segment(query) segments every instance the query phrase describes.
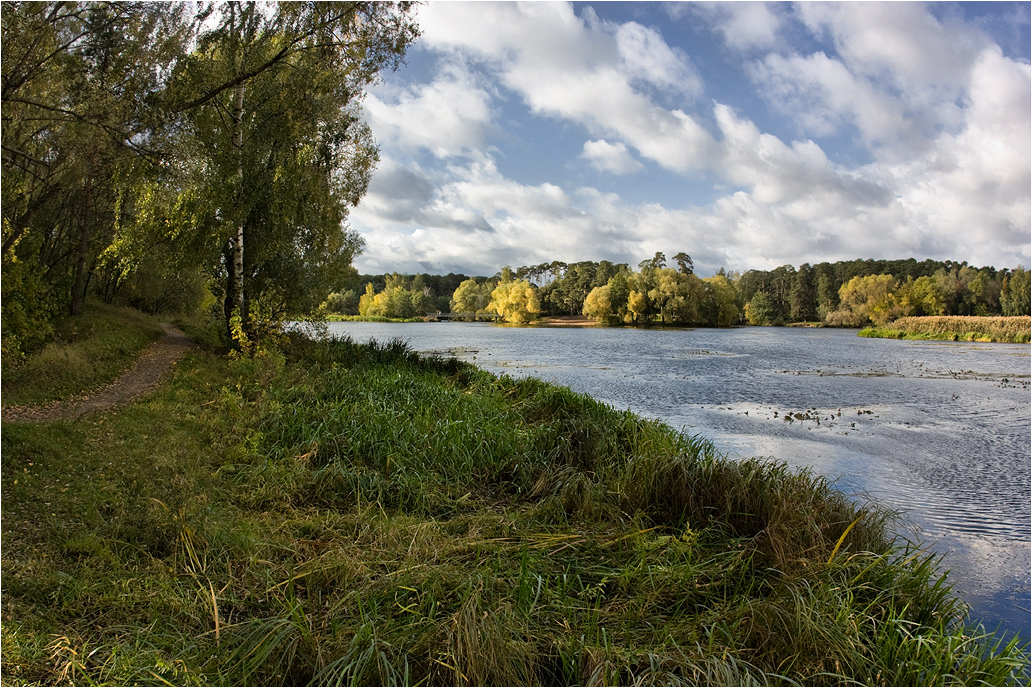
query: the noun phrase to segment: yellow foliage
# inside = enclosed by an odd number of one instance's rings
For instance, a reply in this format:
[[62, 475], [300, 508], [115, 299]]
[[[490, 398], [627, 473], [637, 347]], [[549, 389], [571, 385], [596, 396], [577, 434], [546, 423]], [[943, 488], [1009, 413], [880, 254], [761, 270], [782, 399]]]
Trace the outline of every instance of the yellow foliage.
[[501, 282], [492, 292], [488, 310], [498, 313], [506, 322], [515, 323], [526, 323], [534, 319], [541, 310], [540, 302], [536, 291], [527, 280]]

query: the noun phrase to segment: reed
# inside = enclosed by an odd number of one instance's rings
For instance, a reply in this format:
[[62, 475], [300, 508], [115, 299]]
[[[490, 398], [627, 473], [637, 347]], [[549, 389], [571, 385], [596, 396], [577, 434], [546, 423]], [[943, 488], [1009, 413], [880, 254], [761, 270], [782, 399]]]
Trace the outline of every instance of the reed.
[[230, 361], [202, 352], [183, 361], [171, 381], [145, 400], [116, 413], [47, 425], [3, 424], [3, 682], [7, 684], [139, 683], [261, 685], [709, 684], [919, 685], [1027, 683], [1027, 646], [964, 625], [965, 607], [953, 594], [934, 557], [892, 539], [894, 516], [872, 502], [847, 498], [813, 474], [765, 460], [728, 461], [708, 441], [537, 380], [494, 376], [453, 359], [417, 356], [399, 341], [359, 345], [348, 340], [316, 341], [294, 334], [280, 354]]
[[1028, 316], [991, 317], [969, 316], [925, 316], [923, 317], [903, 317], [881, 327], [864, 329], [859, 332], [859, 336], [902, 339], [927, 339], [931, 340], [1028, 343], [1032, 337], [1032, 317]]

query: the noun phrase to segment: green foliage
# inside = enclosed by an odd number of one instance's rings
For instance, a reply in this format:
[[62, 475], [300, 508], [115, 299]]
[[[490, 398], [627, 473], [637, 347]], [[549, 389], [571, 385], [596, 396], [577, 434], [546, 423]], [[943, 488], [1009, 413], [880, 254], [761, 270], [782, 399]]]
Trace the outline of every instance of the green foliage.
[[745, 315], [750, 324], [755, 325], [773, 325], [778, 323], [775, 307], [772, 299], [766, 292], [758, 291], [745, 306]]
[[362, 197], [379, 154], [356, 103], [382, 68], [396, 67], [417, 33], [409, 3], [210, 3], [195, 18], [186, 5], [171, 3], [15, 2], [3, 4], [3, 156], [4, 352], [15, 356], [39, 343], [45, 322], [63, 308], [75, 315], [91, 291], [105, 300], [153, 311], [206, 309], [212, 295], [222, 300], [227, 332], [231, 310], [239, 307], [242, 326], [253, 339], [265, 325], [253, 317], [260, 312], [276, 319], [313, 312], [327, 293], [344, 283], [362, 240], [346, 223], [347, 213]]
[[1000, 299], [1003, 315], [1008, 316], [1029, 315], [1032, 311], [1032, 273], [1019, 266], [1012, 274], [1004, 278]]
[[410, 284], [408, 280], [397, 274], [388, 277], [384, 288], [380, 293], [375, 293], [372, 283], [366, 283], [366, 292], [358, 301], [358, 314], [363, 317], [376, 317], [397, 320], [402, 320], [425, 316], [433, 309], [434, 303], [430, 296], [430, 288], [417, 284]]
[[858, 326], [868, 323], [880, 325], [903, 315], [904, 307], [897, 294], [897, 282], [891, 275], [873, 275], [864, 277], [854, 277], [840, 288], [839, 297], [841, 310], [827, 315], [827, 323], [835, 325]]
[[739, 322], [739, 311], [736, 301], [736, 292], [734, 286], [726, 277], [718, 275], [703, 280], [706, 291], [706, 299], [704, 305], [706, 321], [708, 325], [716, 327], [729, 327]]
[[[36, 351], [52, 337], [54, 330], [52, 322], [58, 310], [51, 286], [44, 280], [40, 271], [31, 263], [19, 260], [15, 252], [16, 245], [4, 251], [0, 284], [0, 326], [2, 330], [2, 357], [6, 365], [15, 363], [29, 353]], [[5, 217], [3, 238], [5, 245], [10, 234], [8, 222]]]
[[330, 293], [318, 309], [318, 314], [328, 315], [332, 314], [339, 315], [357, 315], [359, 312], [359, 295], [353, 290], [347, 290], [342, 293]]
[[902, 297], [914, 316], [936, 316], [945, 314], [947, 306], [946, 301], [946, 296], [942, 291], [938, 282], [930, 276], [921, 276], [915, 280], [911, 278], [906, 284], [901, 287]]

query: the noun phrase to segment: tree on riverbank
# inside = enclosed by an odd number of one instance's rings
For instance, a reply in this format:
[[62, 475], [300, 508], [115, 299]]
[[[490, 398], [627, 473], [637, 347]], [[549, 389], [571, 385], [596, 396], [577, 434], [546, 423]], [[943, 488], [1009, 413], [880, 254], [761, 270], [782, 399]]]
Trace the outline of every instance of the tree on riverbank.
[[487, 307], [487, 311], [496, 313], [509, 323], [526, 323], [535, 319], [541, 312], [541, 305], [535, 288], [526, 280], [504, 279], [491, 291], [491, 300]]
[[[52, 319], [64, 308], [75, 314], [89, 293], [113, 302], [126, 294], [127, 287], [190, 280], [202, 289], [209, 286], [224, 303], [225, 322], [238, 321], [238, 335], [253, 334], [258, 320], [308, 312], [324, 299], [362, 244], [345, 223], [348, 210], [362, 197], [377, 156], [370, 132], [358, 116], [357, 103], [382, 69], [396, 66], [417, 34], [410, 2], [202, 3], [193, 17], [178, 3], [6, 2], [2, 4], [3, 204], [3, 352], [15, 356], [44, 342]], [[157, 279], [137, 279], [148, 272]]]

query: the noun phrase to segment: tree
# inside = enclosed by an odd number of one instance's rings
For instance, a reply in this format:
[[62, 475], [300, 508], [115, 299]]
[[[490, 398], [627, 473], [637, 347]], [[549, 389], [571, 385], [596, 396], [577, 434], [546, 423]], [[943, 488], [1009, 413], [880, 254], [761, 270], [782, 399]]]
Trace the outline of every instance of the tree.
[[909, 313], [916, 316], [925, 316], [944, 315], [946, 311], [946, 298], [939, 287], [938, 283], [930, 276], [922, 276], [915, 279], [909, 280], [899, 288], [900, 299]]
[[[160, 292], [153, 277], [180, 282], [188, 262], [191, 281], [219, 277], [228, 322], [233, 312], [247, 331], [252, 305], [272, 319], [290, 312], [309, 312], [334, 287], [362, 243], [345, 224], [348, 211], [363, 195], [378, 152], [357, 110], [363, 93], [381, 69], [396, 66], [417, 33], [409, 3], [344, 2], [202, 3], [193, 18], [186, 3], [98, 2], [11, 2], [2, 4], [3, 230], [3, 310], [21, 315], [4, 321], [5, 350], [20, 348], [7, 323], [52, 317], [61, 301], [75, 314], [90, 286], [110, 299], [124, 289]], [[40, 307], [28, 311], [14, 295], [31, 293]]]
[[506, 322], [515, 323], [523, 323], [530, 322], [541, 312], [541, 308], [536, 289], [526, 280], [500, 282], [493, 290], [488, 310], [499, 314]]
[[599, 322], [611, 322], [617, 318], [610, 299], [610, 288], [607, 284], [603, 286], [593, 288], [584, 301], [582, 312], [583, 315]]
[[629, 296], [630, 292], [629, 279], [630, 272], [626, 266], [621, 266], [621, 268], [608, 282], [610, 304], [613, 310], [615, 317], [621, 322], [630, 316], [629, 303]]
[[642, 261], [639, 265], [639, 269], [642, 273], [650, 270], [657, 270], [665, 267], [666, 263], [666, 258], [663, 252], [656, 252], [653, 258]]
[[647, 324], [652, 312], [650, 303], [647, 296], [643, 292], [633, 289], [629, 291], [627, 301], [627, 310], [631, 317], [632, 322], [637, 323], [641, 320]]
[[1004, 315], [1008, 316], [1027, 315], [1032, 314], [1032, 279], [1032, 274], [1020, 266], [1004, 279], [1000, 299], [1001, 307]]
[[703, 309], [705, 316], [706, 323], [713, 327], [729, 327], [737, 323], [739, 318], [739, 311], [736, 301], [736, 295], [734, 286], [724, 275], [716, 275], [703, 280], [706, 293]]
[[817, 291], [814, 285], [814, 278], [815, 272], [809, 264], [803, 264], [793, 277], [789, 291], [789, 300], [792, 320], [798, 322], [815, 320], [817, 316]]
[[841, 285], [837, 278], [834, 267], [828, 263], [819, 263], [814, 269], [816, 276], [816, 313], [819, 320], [824, 321], [829, 314], [838, 309], [839, 301], [838, 292]]
[[182, 5], [155, 3], [49, 2], [6, 2], [1, 5], [3, 49], [0, 53], [0, 99], [2, 106], [3, 323], [5, 352], [18, 354], [35, 331], [46, 331], [62, 305], [73, 315], [78, 313], [102, 252], [108, 246], [119, 197], [138, 175], [153, 173], [163, 156], [160, 120], [150, 101], [163, 86], [162, 77], [184, 48], [189, 26]]
[[750, 324], [755, 325], [773, 325], [777, 323], [777, 312], [774, 301], [766, 292], [761, 291], [757, 291], [745, 306], [745, 315]]
[[469, 314], [473, 316], [482, 314], [487, 308], [491, 301], [492, 286], [488, 281], [480, 285], [476, 279], [470, 278], [461, 283], [454, 292], [451, 303], [451, 311], [458, 313]]
[[[203, 193], [209, 204], [205, 228], [222, 255], [224, 312], [230, 331], [245, 335], [252, 327], [253, 303], [268, 317], [277, 318], [310, 305], [361, 248], [361, 239], [344, 225], [349, 210], [364, 194], [377, 153], [369, 130], [356, 109], [364, 90], [384, 67], [396, 67], [417, 31], [409, 16], [410, 4], [319, 2], [281, 3], [262, 9], [254, 2], [207, 5], [201, 13], [212, 27], [200, 34], [196, 51], [180, 62], [166, 102], [181, 118], [197, 143], [192, 162], [207, 171]], [[241, 328], [229, 326], [236, 319]]]
[[855, 324], [860, 325], [870, 322], [880, 325], [901, 316], [904, 311], [896, 292], [897, 282], [892, 275], [883, 274], [852, 278], [840, 288], [840, 315], [830, 314], [829, 321], [833, 324]]
[[679, 252], [674, 257], [675, 262], [678, 264], [678, 269], [682, 274], [687, 275], [693, 274], [694, 266], [692, 258], [686, 252]]
[[692, 274], [684, 274], [672, 269], [663, 268], [655, 271], [655, 287], [647, 296], [659, 313], [663, 323], [698, 324], [703, 323], [702, 308], [705, 297], [705, 290], [700, 279]]

